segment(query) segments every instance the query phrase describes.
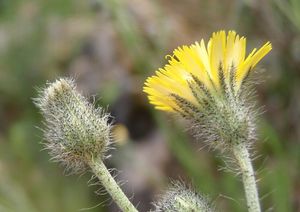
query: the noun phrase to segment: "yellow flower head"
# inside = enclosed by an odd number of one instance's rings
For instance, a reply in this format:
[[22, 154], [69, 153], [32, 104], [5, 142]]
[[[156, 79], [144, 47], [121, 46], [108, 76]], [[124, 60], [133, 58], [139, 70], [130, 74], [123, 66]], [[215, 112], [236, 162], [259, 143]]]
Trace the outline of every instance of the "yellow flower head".
[[168, 64], [156, 71], [156, 75], [148, 78], [145, 83], [144, 90], [148, 95], [149, 100], [151, 104], [155, 105], [156, 109], [174, 112], [177, 111], [182, 111], [182, 105], [189, 107], [193, 107], [200, 108], [207, 103], [208, 96], [220, 98], [228, 96], [236, 97], [240, 94], [242, 84], [258, 62], [272, 49], [270, 42], [265, 43], [260, 49], [253, 49], [250, 54], [246, 57], [246, 37], [241, 37], [234, 31], [229, 31], [226, 36], [226, 31], [220, 31], [213, 34], [206, 47], [204, 40], [188, 46], [183, 46], [175, 49], [172, 56], [169, 56]]

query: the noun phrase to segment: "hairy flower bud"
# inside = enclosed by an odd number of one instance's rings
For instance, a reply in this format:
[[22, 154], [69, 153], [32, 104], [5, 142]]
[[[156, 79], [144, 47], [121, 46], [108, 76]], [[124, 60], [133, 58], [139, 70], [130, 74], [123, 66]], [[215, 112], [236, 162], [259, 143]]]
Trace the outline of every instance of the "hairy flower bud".
[[66, 166], [67, 171], [80, 172], [85, 169], [87, 162], [93, 158], [103, 158], [110, 142], [110, 126], [108, 123], [108, 119], [109, 115], [103, 112], [101, 108], [96, 109], [87, 99], [78, 92], [72, 79], [59, 79], [53, 83], [49, 83], [47, 87], [41, 91], [39, 97], [35, 99], [35, 103], [40, 109], [45, 119], [45, 128], [44, 132], [46, 149], [49, 150], [53, 160], [60, 162]]
[[193, 117], [191, 120], [191, 129], [197, 139], [205, 141], [214, 149], [224, 150], [228, 150], [228, 147], [242, 143], [249, 145], [256, 139], [256, 117], [257, 111], [255, 107], [255, 102], [248, 97], [249, 93], [251, 93], [251, 85], [247, 85], [247, 88], [244, 88], [240, 96], [235, 96], [231, 93], [227, 93], [220, 97], [216, 97], [207, 93], [206, 106], [200, 109], [194, 111]]
[[210, 212], [215, 211], [211, 205], [211, 204], [207, 197], [198, 194], [188, 188], [183, 184], [180, 182], [173, 182], [169, 189], [167, 190], [166, 194], [162, 196], [160, 200], [154, 203], [155, 208], [154, 212], [184, 212], [189, 211]]

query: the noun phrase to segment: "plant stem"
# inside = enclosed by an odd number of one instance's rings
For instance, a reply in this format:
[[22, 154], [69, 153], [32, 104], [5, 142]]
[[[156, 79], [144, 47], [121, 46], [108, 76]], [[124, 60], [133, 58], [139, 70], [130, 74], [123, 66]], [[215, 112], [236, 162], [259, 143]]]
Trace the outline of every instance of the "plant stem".
[[89, 165], [93, 172], [98, 178], [107, 191], [111, 196], [112, 198], [120, 208], [122, 211], [127, 212], [137, 212], [137, 210], [129, 200], [122, 190], [116, 182], [102, 161], [103, 160], [89, 160]]
[[238, 143], [233, 146], [233, 152], [236, 159], [239, 165], [240, 169], [242, 173], [242, 176], [245, 192], [247, 203], [247, 205], [249, 212], [259, 212], [261, 211], [260, 206], [257, 187], [256, 184], [255, 176], [250, 157], [248, 150], [245, 144], [243, 143]]

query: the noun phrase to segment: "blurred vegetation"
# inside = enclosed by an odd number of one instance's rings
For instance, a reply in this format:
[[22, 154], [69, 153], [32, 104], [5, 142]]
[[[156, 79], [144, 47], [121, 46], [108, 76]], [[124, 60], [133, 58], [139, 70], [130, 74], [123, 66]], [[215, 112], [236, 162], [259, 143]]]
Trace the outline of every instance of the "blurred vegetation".
[[[257, 157], [255, 161], [264, 211], [300, 211], [300, 133], [300, 2], [296, 0], [276, 0], [272, 1], [246, 0], [242, 1], [192, 0], [183, 1], [91, 0], [86, 1], [72, 0], [61, 1], [57, 0], [0, 0], [0, 180], [0, 211], [77, 211], [88, 207], [90, 211], [116, 211], [115, 205], [111, 204], [93, 207], [105, 202], [110, 203], [109, 197], [94, 195], [98, 187], [88, 187], [89, 173], [82, 176], [64, 176], [63, 169], [56, 164], [50, 162], [46, 151], [42, 151], [41, 115], [31, 102], [37, 93], [36, 88], [44, 85], [46, 81], [62, 76], [75, 76], [81, 89], [87, 94], [96, 95], [96, 103], [105, 107], [115, 116], [114, 122], [122, 126], [122, 142], [118, 142], [108, 163], [111, 168], [116, 167], [122, 171], [116, 178], [129, 182], [123, 186], [129, 195], [135, 193], [133, 200], [143, 212], [151, 207], [150, 203], [165, 187], [169, 178], [180, 178], [192, 183], [197, 190], [210, 195], [222, 211], [245, 211], [244, 196], [241, 184], [232, 173], [218, 170], [225, 166], [215, 152], [208, 152], [201, 144], [193, 142], [192, 138], [184, 128], [184, 122], [152, 109], [142, 92], [142, 85], [146, 77], [150, 75], [165, 62], [164, 56], [171, 53], [172, 49], [179, 45], [191, 43], [203, 37], [207, 39], [213, 31], [221, 29], [234, 29], [247, 37], [249, 49], [262, 44], [269, 39], [273, 45], [272, 53], [260, 65], [266, 69], [262, 78], [264, 82], [257, 86], [258, 105], [264, 105], [263, 113], [259, 122], [259, 137], [255, 150]], [[153, 162], [153, 154], [157, 161]]]

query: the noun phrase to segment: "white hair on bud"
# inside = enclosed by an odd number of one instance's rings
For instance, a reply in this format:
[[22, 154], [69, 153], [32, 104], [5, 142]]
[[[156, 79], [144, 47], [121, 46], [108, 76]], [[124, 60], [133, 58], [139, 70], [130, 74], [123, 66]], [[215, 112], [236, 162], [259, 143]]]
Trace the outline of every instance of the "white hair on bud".
[[86, 161], [95, 158], [103, 159], [111, 141], [110, 136], [110, 126], [108, 123], [108, 114], [104, 112], [102, 108], [95, 108], [93, 104], [89, 103], [85, 97], [76, 90], [76, 86], [73, 80], [68, 78], [61, 78], [52, 83], [48, 83], [46, 88], [42, 89], [40, 92], [39, 97], [34, 100], [35, 103], [40, 110], [45, 119], [45, 127], [44, 132], [46, 149], [48, 149], [53, 160], [61, 163], [66, 166], [66, 171], [68, 172], [75, 173], [84, 171], [86, 167]]
[[158, 201], [153, 203], [154, 207], [155, 207], [154, 212], [181, 212], [192, 211], [211, 212], [215, 211], [214, 207], [206, 196], [201, 195], [195, 192], [190, 188], [186, 187], [183, 183], [178, 181], [174, 181], [168, 189], [165, 194], [160, 197]]
[[[233, 92], [234, 88], [224, 84], [221, 85], [219, 93], [214, 93], [207, 90], [203, 84], [197, 77], [192, 75], [194, 81], [189, 83], [189, 86], [195, 98], [198, 102], [200, 106], [196, 106], [183, 98], [174, 94], [169, 95], [171, 96], [179, 109], [179, 114], [190, 122], [190, 129], [196, 139], [200, 141], [204, 141], [210, 148], [219, 150], [222, 152], [231, 150], [231, 146], [241, 142], [250, 147], [254, 140], [256, 140], [256, 121], [257, 113], [255, 101], [253, 101], [254, 92], [253, 87], [254, 82], [249, 79], [242, 86], [241, 92], [237, 95]], [[201, 92], [201, 96], [199, 96], [199, 89]], [[235, 73], [234, 69], [230, 72]]]

